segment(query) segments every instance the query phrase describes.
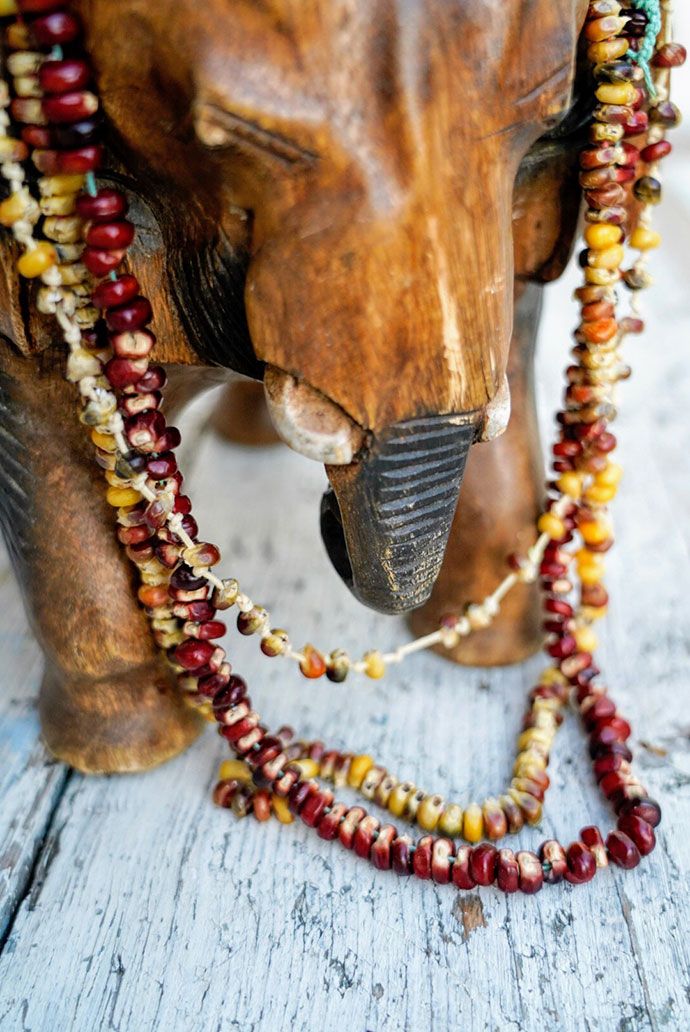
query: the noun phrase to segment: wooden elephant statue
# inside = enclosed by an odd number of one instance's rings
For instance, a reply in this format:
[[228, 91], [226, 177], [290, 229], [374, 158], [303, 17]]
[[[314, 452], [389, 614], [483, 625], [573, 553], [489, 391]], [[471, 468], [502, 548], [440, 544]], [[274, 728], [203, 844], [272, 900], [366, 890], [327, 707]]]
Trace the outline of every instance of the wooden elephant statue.
[[[137, 235], [130, 266], [154, 304], [158, 354], [184, 395], [227, 374], [260, 381], [278, 434], [292, 447], [325, 464], [331, 487], [321, 504], [322, 537], [337, 572], [362, 602], [384, 612], [409, 612], [416, 631], [430, 630], [443, 612], [481, 597], [503, 577], [506, 552], [531, 544], [543, 487], [532, 387], [533, 352], [543, 284], [561, 274], [571, 246], [578, 215], [577, 144], [588, 113], [578, 98], [578, 42], [587, 0], [210, 0], [202, 5], [188, 0], [81, 0], [73, 5], [81, 16], [107, 123], [108, 179], [128, 190]], [[11, 243], [4, 241], [0, 361], [0, 521], [47, 664], [40, 703], [45, 737], [54, 754], [86, 770], [137, 769], [172, 756], [197, 733], [196, 718], [180, 705], [150, 640], [84, 435], [75, 418], [72, 390], [61, 378], [62, 356], [52, 319], [36, 314], [31, 287], [17, 281]], [[486, 664], [516, 661], [537, 648], [541, 634], [534, 596], [526, 589], [510, 598], [495, 625], [455, 649], [455, 660]]]

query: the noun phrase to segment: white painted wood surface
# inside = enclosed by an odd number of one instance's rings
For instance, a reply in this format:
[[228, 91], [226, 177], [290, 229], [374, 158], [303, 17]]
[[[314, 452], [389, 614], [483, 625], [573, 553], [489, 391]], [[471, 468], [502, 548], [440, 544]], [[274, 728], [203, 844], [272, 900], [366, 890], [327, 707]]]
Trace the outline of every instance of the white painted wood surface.
[[[634, 1032], [690, 1029], [690, 555], [690, 308], [687, 259], [690, 236], [690, 137], [680, 135], [660, 220], [667, 246], [655, 258], [657, 286], [648, 296], [650, 333], [628, 346], [636, 377], [622, 388], [623, 407], [617, 431], [627, 472], [617, 509], [618, 547], [610, 560], [613, 609], [606, 623], [602, 661], [615, 697], [633, 720], [642, 777], [666, 809], [657, 851], [634, 872], [609, 871], [588, 886], [547, 888], [537, 898], [505, 897], [492, 890], [464, 894], [374, 871], [336, 846], [323, 844], [303, 828], [240, 822], [213, 807], [208, 796], [223, 745], [211, 732], [185, 755], [149, 775], [86, 779], [48, 761], [38, 742], [34, 706], [41, 666], [6, 565], [0, 565], [0, 942], [0, 1029], [4, 1032], [232, 1030], [500, 1030], [504, 1032], [550, 1029]], [[355, 681], [345, 687], [307, 683], [288, 666], [262, 660], [254, 642], [231, 637], [230, 652], [270, 725], [284, 722], [341, 746], [373, 751], [387, 766], [468, 800], [498, 789], [508, 773], [525, 696], [540, 662], [494, 671], [459, 669], [434, 656], [420, 656], [381, 683]], [[406, 634], [399, 620], [369, 615], [350, 599], [331, 571], [318, 539], [317, 504], [324, 478], [320, 468], [284, 451], [259, 453], [227, 448], [208, 435], [196, 447], [189, 478], [204, 529], [252, 592], [290, 626], [295, 639], [360, 648], [363, 642], [394, 644]], [[519, 845], [532, 846], [549, 833], [570, 841], [584, 823], [610, 821], [597, 798], [578, 722], [571, 715], [557, 742], [543, 828], [520, 834]], [[575, 312], [566, 302], [575, 274], [550, 290], [538, 368], [545, 431], [549, 426]], [[210, 479], [219, 486], [212, 503]]]

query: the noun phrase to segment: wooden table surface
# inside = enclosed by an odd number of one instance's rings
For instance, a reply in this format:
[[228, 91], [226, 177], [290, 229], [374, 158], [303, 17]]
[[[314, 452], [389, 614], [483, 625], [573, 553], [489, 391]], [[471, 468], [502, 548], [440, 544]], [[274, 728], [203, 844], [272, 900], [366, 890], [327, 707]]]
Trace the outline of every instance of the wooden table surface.
[[[591, 885], [547, 887], [537, 898], [503, 895], [491, 889], [466, 894], [381, 873], [299, 827], [241, 821], [211, 805], [210, 792], [223, 745], [211, 731], [187, 753], [161, 769], [141, 776], [86, 778], [50, 761], [39, 740], [35, 704], [42, 667], [6, 560], [0, 560], [0, 1028], [4, 1032], [147, 1032], [151, 1030], [414, 1030], [687, 1030], [690, 1026], [690, 519], [690, 306], [687, 257], [690, 238], [690, 144], [681, 135], [659, 219], [666, 245], [653, 260], [658, 283], [645, 299], [651, 331], [626, 346], [636, 376], [621, 388], [623, 406], [617, 429], [626, 474], [616, 510], [617, 545], [609, 565], [613, 603], [603, 631], [602, 664], [616, 699], [634, 722], [636, 761], [643, 780], [665, 808], [658, 849], [633, 872], [606, 870]], [[464, 801], [496, 791], [508, 775], [524, 701], [541, 660], [502, 670], [464, 669], [422, 654], [380, 683], [308, 684], [290, 667], [262, 660], [254, 642], [232, 637], [230, 654], [271, 726], [288, 721], [306, 735], [377, 755], [383, 763], [425, 786], [442, 786]], [[401, 642], [406, 632], [400, 621], [367, 613], [351, 600], [330, 569], [317, 536], [317, 507], [325, 476], [319, 467], [281, 449], [255, 453], [223, 445], [210, 434], [199, 434], [187, 465], [203, 528], [254, 595], [290, 626], [294, 639], [350, 647]], [[559, 737], [550, 769], [552, 784], [542, 828], [520, 833], [519, 846], [532, 847], [547, 834], [571, 841], [585, 823], [611, 821], [597, 797], [578, 720], [571, 713]], [[538, 368], [545, 430], [557, 399], [576, 309], [568, 302], [574, 271], [549, 293]], [[198, 428], [206, 410], [197, 404], [187, 421]]]

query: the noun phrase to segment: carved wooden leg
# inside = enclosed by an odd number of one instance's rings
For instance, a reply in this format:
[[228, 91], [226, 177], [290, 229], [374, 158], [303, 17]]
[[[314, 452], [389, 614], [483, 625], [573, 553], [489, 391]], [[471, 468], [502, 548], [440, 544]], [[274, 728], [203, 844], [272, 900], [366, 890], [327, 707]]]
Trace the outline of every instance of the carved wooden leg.
[[[542, 298], [541, 285], [517, 286], [515, 321], [508, 373], [511, 388], [512, 412], [508, 428], [503, 436], [491, 442], [472, 447], [443, 565], [429, 602], [410, 615], [410, 623], [416, 635], [433, 631], [443, 613], [460, 611], [467, 603], [481, 600], [495, 588], [508, 571], [504, 557], [512, 551], [524, 552], [535, 540], [535, 523], [543, 497], [543, 467], [536, 417], [533, 384], [533, 356]], [[542, 640], [537, 586], [517, 585], [502, 604], [501, 611], [491, 627], [462, 640], [454, 650], [438, 649], [441, 654], [463, 664], [487, 666], [518, 662], [539, 649]]]
[[53, 359], [44, 353], [38, 370], [35, 361], [14, 356], [5, 341], [0, 343], [0, 521], [25, 598], [29, 619], [45, 654], [45, 673], [40, 696], [42, 732], [48, 748], [56, 757], [85, 772], [135, 771], [155, 766], [184, 749], [198, 734], [203, 723], [177, 696], [170, 675], [160, 660], [136, 599], [133, 573], [115, 538], [113, 512], [106, 503], [102, 474], [95, 465], [87, 433], [76, 421], [74, 390], [62, 380]]
[[269, 416], [262, 383], [249, 380], [238, 380], [227, 385], [221, 393], [209, 423], [218, 435], [231, 442], [245, 445], [262, 446], [276, 444], [280, 441]]

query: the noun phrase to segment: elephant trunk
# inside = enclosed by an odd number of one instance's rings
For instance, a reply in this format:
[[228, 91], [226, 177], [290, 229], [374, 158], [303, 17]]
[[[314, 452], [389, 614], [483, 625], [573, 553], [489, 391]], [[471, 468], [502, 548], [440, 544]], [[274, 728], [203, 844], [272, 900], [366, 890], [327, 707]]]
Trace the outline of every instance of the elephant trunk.
[[473, 414], [465, 414], [428, 416], [402, 421], [379, 432], [361, 459], [350, 464], [325, 467], [332, 487], [324, 496], [321, 509], [321, 534], [335, 569], [361, 602], [381, 612], [398, 613], [418, 607], [428, 599], [442, 563], [469, 449], [478, 431]]

